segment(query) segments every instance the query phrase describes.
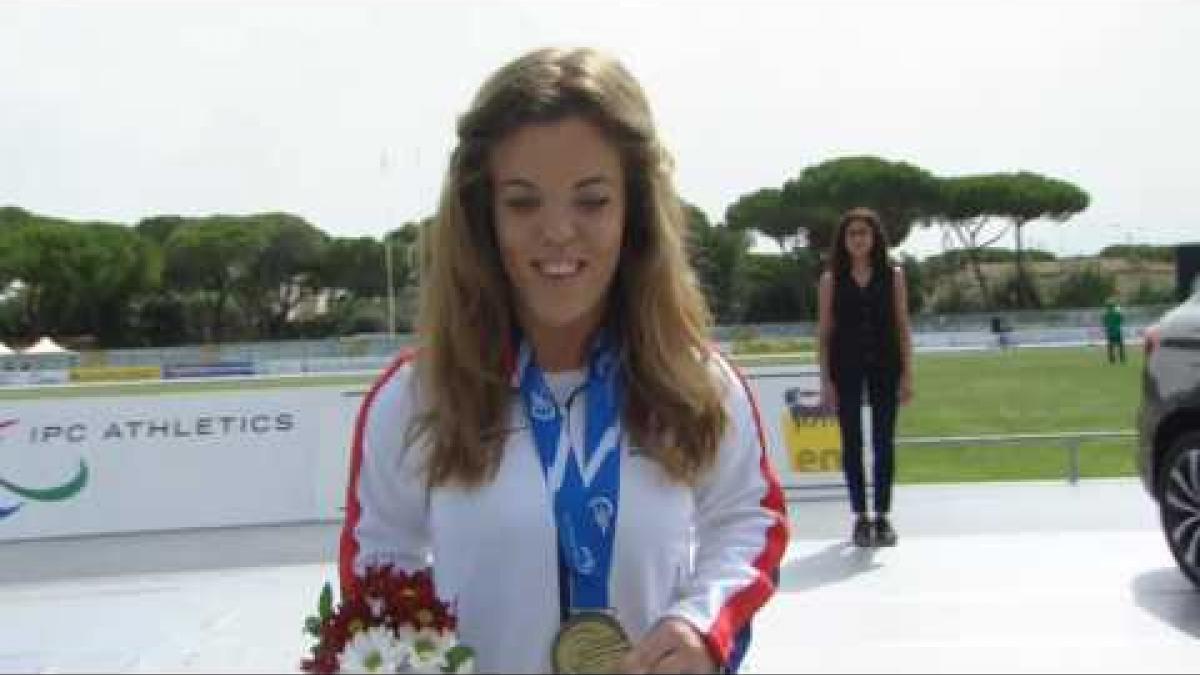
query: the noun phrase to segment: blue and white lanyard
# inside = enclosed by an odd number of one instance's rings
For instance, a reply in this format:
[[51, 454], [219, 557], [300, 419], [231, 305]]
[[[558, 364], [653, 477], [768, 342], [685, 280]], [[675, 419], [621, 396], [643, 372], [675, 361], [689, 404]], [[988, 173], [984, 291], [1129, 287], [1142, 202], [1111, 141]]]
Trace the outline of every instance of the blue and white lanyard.
[[583, 453], [576, 451], [567, 432], [564, 416], [534, 359], [530, 346], [523, 341], [517, 364], [519, 387], [547, 484], [553, 497], [554, 518], [569, 584], [571, 610], [601, 610], [610, 608], [608, 583], [612, 565], [620, 483], [620, 429], [621, 379], [618, 356], [610, 335], [605, 330], [595, 341], [590, 352], [586, 390], [586, 419]]

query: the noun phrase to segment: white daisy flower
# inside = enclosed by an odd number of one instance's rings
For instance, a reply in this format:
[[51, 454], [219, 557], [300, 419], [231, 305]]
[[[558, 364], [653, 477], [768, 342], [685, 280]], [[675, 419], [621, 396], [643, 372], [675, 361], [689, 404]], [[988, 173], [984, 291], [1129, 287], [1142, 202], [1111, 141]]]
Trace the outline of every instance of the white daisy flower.
[[396, 638], [391, 630], [382, 626], [376, 626], [357, 632], [338, 657], [339, 673], [397, 673], [409, 657], [409, 646]]
[[448, 631], [443, 632], [430, 629], [422, 629], [412, 633], [411, 642], [412, 648], [409, 657], [409, 669], [415, 673], [441, 673], [447, 665], [446, 653], [457, 644], [454, 634]]

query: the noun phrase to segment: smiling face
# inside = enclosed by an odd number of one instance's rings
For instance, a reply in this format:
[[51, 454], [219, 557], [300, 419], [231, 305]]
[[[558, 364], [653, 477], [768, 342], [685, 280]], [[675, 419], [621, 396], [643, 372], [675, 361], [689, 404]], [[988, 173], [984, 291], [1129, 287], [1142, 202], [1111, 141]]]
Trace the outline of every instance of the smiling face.
[[624, 177], [619, 153], [598, 128], [580, 117], [569, 117], [555, 123], [524, 126], [497, 143], [489, 157], [494, 193], [493, 211], [496, 234], [506, 274], [513, 289], [522, 328], [534, 339], [586, 339], [602, 320], [620, 256], [625, 219]]

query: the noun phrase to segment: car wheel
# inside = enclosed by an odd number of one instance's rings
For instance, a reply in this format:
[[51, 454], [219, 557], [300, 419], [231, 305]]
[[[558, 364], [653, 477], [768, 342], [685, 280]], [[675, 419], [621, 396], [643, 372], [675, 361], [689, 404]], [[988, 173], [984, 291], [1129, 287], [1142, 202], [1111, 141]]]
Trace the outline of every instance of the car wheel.
[[1162, 523], [1168, 544], [1181, 569], [1196, 586], [1200, 589], [1200, 432], [1189, 432], [1175, 440], [1165, 456], [1159, 472], [1158, 493]]

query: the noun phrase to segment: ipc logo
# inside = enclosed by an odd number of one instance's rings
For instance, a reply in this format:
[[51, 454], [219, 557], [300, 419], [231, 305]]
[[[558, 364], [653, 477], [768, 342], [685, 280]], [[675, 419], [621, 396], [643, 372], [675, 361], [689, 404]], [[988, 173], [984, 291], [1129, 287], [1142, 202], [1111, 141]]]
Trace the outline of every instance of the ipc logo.
[[[19, 485], [0, 476], [0, 500], [9, 495], [13, 495], [34, 502], [51, 502], [64, 501], [76, 495], [86, 486], [88, 479], [88, 469], [86, 463], [81, 459], [74, 477], [62, 484], [48, 487], [38, 488]], [[0, 443], [4, 442], [6, 438], [17, 427], [19, 419], [0, 419]], [[13, 504], [6, 504], [0, 501], [0, 521], [14, 514], [24, 506], [24, 502], [19, 501]]]

